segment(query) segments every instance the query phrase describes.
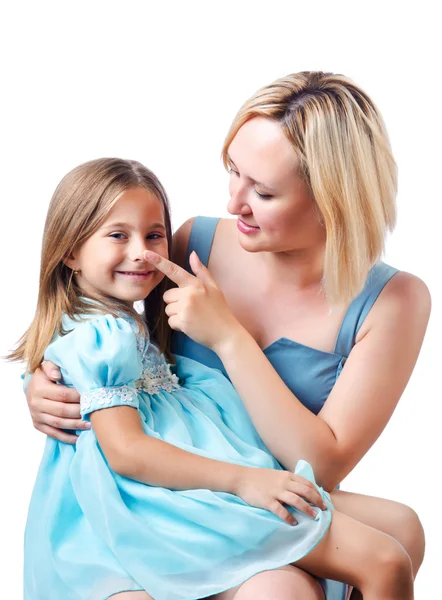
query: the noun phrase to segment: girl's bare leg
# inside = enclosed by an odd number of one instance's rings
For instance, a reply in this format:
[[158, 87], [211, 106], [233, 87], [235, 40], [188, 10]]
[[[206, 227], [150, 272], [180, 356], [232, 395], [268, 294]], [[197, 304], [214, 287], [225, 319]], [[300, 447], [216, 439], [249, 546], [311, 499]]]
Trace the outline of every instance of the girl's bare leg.
[[322, 589], [318, 582], [309, 574], [293, 565], [289, 565], [270, 571], [264, 571], [255, 575], [241, 585], [216, 595], [210, 597], [210, 600], [314, 600], [325, 600], [324, 594]]
[[395, 538], [403, 547], [410, 557], [413, 568], [413, 573], [415, 577], [422, 563], [425, 549], [425, 539], [422, 525], [415, 511], [406, 505], [389, 500], [339, 490], [335, 490], [330, 494], [336, 510]]
[[410, 558], [402, 546], [390, 536], [357, 521], [337, 511], [333, 511], [332, 525], [322, 541], [306, 556], [295, 564], [316, 576], [348, 582], [362, 592], [364, 600], [413, 600], [413, 572]]

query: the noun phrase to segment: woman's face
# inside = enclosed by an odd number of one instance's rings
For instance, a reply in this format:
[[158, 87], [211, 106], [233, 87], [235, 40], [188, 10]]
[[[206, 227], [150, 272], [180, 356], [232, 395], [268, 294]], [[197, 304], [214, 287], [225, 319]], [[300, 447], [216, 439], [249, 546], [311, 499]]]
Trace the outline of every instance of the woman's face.
[[324, 244], [325, 238], [325, 229], [321, 221], [319, 211], [304, 182], [298, 173], [298, 159], [292, 146], [277, 122], [263, 117], [255, 117], [242, 126], [231, 143], [228, 151], [230, 174], [228, 211], [233, 215], [238, 216], [239, 241], [244, 249], [251, 252], [261, 251], [290, 253]]

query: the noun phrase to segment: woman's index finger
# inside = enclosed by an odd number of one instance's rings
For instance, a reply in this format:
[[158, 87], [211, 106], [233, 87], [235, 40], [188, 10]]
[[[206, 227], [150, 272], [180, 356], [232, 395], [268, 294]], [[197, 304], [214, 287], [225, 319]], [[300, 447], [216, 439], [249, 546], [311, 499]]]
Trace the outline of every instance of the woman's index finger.
[[154, 252], [145, 250], [144, 255], [145, 260], [156, 267], [160, 271], [165, 274], [168, 278], [180, 287], [184, 287], [191, 284], [190, 283], [196, 278], [190, 274], [184, 269], [178, 265]]

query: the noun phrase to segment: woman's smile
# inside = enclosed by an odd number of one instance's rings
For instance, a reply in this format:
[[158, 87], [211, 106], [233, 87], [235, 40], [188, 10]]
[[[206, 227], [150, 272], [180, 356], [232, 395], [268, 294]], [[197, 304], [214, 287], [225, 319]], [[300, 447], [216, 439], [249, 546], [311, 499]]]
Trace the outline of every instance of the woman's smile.
[[249, 225], [242, 220], [242, 219], [238, 218], [237, 223], [238, 230], [242, 233], [246, 234], [250, 234], [258, 232], [261, 229], [258, 227]]

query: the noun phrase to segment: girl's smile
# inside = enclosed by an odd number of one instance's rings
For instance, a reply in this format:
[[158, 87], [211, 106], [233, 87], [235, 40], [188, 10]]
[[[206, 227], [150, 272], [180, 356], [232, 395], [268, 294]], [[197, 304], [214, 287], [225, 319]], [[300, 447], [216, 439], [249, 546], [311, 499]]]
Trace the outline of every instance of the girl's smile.
[[142, 253], [146, 250], [152, 250], [163, 256], [168, 258], [168, 248], [162, 203], [154, 194], [138, 186], [122, 193], [104, 221], [94, 233], [73, 252], [67, 264], [77, 272], [77, 280], [84, 293], [90, 297], [112, 296], [129, 304], [147, 297], [163, 278], [163, 274], [144, 261]]
[[155, 270], [148, 271], [146, 270], [144, 271], [116, 271], [116, 274], [122, 276], [127, 277], [131, 280], [136, 281], [144, 281], [155, 274]]

